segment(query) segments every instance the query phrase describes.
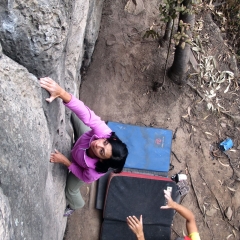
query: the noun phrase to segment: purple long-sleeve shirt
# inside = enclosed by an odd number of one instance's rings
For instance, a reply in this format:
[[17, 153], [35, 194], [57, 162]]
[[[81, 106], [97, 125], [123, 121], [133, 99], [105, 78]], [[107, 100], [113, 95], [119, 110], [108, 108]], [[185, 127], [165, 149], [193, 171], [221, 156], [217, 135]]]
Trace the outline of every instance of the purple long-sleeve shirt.
[[83, 102], [76, 98], [73, 95], [70, 101], [71, 102], [63, 104], [75, 113], [79, 117], [77, 118], [81, 119], [86, 125], [93, 129], [85, 133], [78, 139], [73, 148], [71, 152], [72, 158], [72, 162], [68, 169], [77, 177], [87, 183], [90, 183], [98, 179], [106, 173], [98, 173], [95, 169], [95, 163], [100, 160], [97, 158], [92, 158], [87, 155], [86, 150], [90, 147], [90, 143], [94, 140], [101, 138], [109, 138], [112, 132], [110, 128], [106, 124], [99, 116], [95, 115], [95, 113], [86, 106], [85, 106]]

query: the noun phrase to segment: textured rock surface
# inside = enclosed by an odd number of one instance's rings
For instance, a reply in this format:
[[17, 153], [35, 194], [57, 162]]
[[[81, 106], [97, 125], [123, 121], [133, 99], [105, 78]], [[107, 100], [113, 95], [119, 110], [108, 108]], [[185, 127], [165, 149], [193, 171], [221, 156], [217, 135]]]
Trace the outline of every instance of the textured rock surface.
[[0, 190], [0, 214], [1, 212], [0, 219], [0, 239], [8, 240], [13, 238], [13, 230], [11, 218], [11, 210], [8, 199], [3, 193], [1, 187]]
[[26, 1], [20, 0], [18, 1], [6, 1], [2, 3], [0, 8], [1, 26], [0, 32], [2, 41], [1, 42], [5, 53], [10, 57], [29, 69], [29, 71], [35, 74], [49, 74], [57, 65], [59, 58], [63, 54], [63, 50], [66, 44], [69, 29], [68, 20], [70, 17], [71, 5], [66, 3], [66, 7], [55, 1], [50, 1], [49, 3], [40, 1]]
[[80, 70], [84, 55], [86, 56], [85, 66], [89, 65], [91, 57], [98, 34], [102, 9], [103, 0], [86, 1], [82, 0], [64, 1], [57, 1], [53, 0], [49, 1], [28, 1], [24, 0], [10, 1], [7, 0], [0, 4], [0, 36], [0, 40], [5, 54], [22, 65], [26, 67], [28, 71], [39, 77], [50, 75], [61, 80], [61, 84], [65, 81], [70, 83], [65, 85], [75, 92], [80, 83]]
[[82, 0], [68, 1], [25, 1], [21, 0], [11, 1], [6, 0], [0, 3], [0, 98], [0, 135], [1, 139], [0, 148], [0, 234], [0, 239], [63, 239], [64, 232], [66, 227], [66, 219], [62, 217], [65, 206], [65, 196], [64, 191], [67, 169], [57, 164], [53, 165], [49, 161], [50, 153], [56, 148], [69, 158], [71, 143], [70, 137], [72, 130], [69, 121], [69, 109], [67, 111], [59, 99], [50, 104], [44, 100], [49, 94], [40, 88], [37, 78], [48, 75], [57, 80], [58, 83], [72, 93], [77, 96], [81, 80], [80, 71], [84, 57], [86, 55], [85, 67], [89, 64], [98, 34], [103, 1], [86, 1]]
[[[14, 239], [59, 239], [63, 236], [66, 222], [62, 217], [65, 201], [64, 191], [66, 173], [66, 169], [59, 165], [51, 165], [48, 160], [50, 153], [53, 147], [52, 144], [56, 138], [50, 131], [52, 128], [61, 129], [57, 137], [59, 142], [58, 147], [65, 153], [69, 150], [70, 145], [67, 141], [63, 141], [66, 137], [60, 125], [65, 123], [59, 120], [64, 118], [64, 108], [59, 106], [59, 102], [53, 103], [53, 110], [59, 119], [52, 122], [53, 127], [49, 128], [42, 105], [42, 94], [36, 77], [31, 74], [24, 68], [7, 57], [3, 56], [0, 61], [1, 68], [0, 75], [0, 86], [1, 106], [0, 110], [1, 122], [0, 130], [1, 134], [1, 146], [0, 150], [1, 162], [0, 168], [1, 182], [1, 186], [4, 195], [8, 198], [10, 209], [8, 208], [14, 232]], [[8, 225], [5, 235], [10, 234], [12, 230], [11, 225]], [[2, 217], [4, 222], [8, 221], [8, 214]]]

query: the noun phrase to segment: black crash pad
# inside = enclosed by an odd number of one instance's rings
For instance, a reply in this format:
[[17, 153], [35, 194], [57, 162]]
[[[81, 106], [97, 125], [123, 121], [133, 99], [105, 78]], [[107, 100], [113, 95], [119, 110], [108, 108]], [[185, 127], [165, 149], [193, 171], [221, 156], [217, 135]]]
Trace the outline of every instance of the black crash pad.
[[172, 209], [164, 210], [159, 207], [166, 204], [163, 190], [168, 187], [172, 187], [172, 198], [177, 201], [179, 195], [177, 191], [177, 187], [175, 182], [168, 178], [144, 174], [140, 174], [123, 172], [124, 173], [117, 174], [111, 173], [109, 178], [104, 209], [103, 216], [104, 220], [102, 225], [101, 234], [101, 240], [121, 240], [119, 239], [135, 240], [136, 238], [127, 225], [125, 217], [134, 215], [139, 218], [140, 214], [143, 216], [144, 232], [146, 240], [150, 239], [153, 240], [157, 239], [170, 240], [171, 232], [171, 228], [174, 212]]
[[163, 210], [165, 209], [160, 209], [160, 206], [165, 205], [165, 199], [163, 190], [168, 187], [172, 187], [172, 197], [175, 201], [177, 198], [177, 187], [175, 182], [168, 178], [161, 177], [142, 174], [127, 173], [115, 174], [110, 175], [103, 215], [104, 219], [112, 220], [125, 221], [127, 216], [132, 215], [138, 216], [142, 214], [144, 216], [144, 220], [145, 224], [154, 224], [171, 225], [174, 212], [172, 209]]

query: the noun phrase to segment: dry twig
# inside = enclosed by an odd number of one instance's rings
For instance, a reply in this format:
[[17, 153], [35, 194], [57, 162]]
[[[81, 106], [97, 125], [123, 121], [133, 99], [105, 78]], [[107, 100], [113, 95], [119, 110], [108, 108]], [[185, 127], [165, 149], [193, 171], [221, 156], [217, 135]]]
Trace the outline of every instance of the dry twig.
[[178, 128], [178, 126], [175, 130], [172, 138], [173, 140], [176, 139], [176, 135]]
[[171, 151], [172, 153], [179, 163], [181, 163], [181, 162], [173, 151]]
[[233, 171], [232, 178], [234, 178], [235, 170], [233, 165], [232, 164], [231, 158], [230, 157], [227, 153], [223, 151], [224, 155], [227, 156], [228, 160], [229, 160], [229, 164]]
[[171, 228], [174, 233], [179, 237], [181, 236], [173, 227]]
[[200, 127], [188, 121], [184, 118], [182, 117], [183, 120], [187, 123], [192, 126], [198, 127]]
[[205, 98], [202, 94], [202, 93], [199, 92], [198, 89], [193, 86], [188, 80], [186, 84], [192, 89], [204, 100], [205, 100]]

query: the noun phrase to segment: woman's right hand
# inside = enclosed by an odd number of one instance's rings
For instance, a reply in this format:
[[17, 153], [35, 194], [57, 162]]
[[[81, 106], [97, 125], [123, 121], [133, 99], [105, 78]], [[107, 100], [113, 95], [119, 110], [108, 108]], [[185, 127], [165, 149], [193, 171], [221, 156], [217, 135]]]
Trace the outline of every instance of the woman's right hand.
[[68, 167], [71, 165], [71, 162], [61, 153], [57, 150], [55, 148], [55, 152], [53, 153], [51, 153], [50, 160], [51, 163], [61, 163]]
[[62, 88], [53, 80], [49, 77], [43, 77], [45, 78], [40, 78], [40, 86], [46, 90], [50, 93], [50, 97], [45, 100], [50, 103], [54, 100], [54, 99], [59, 97], [63, 99], [65, 103], [66, 102], [69, 102], [71, 99], [71, 95], [68, 93]]

